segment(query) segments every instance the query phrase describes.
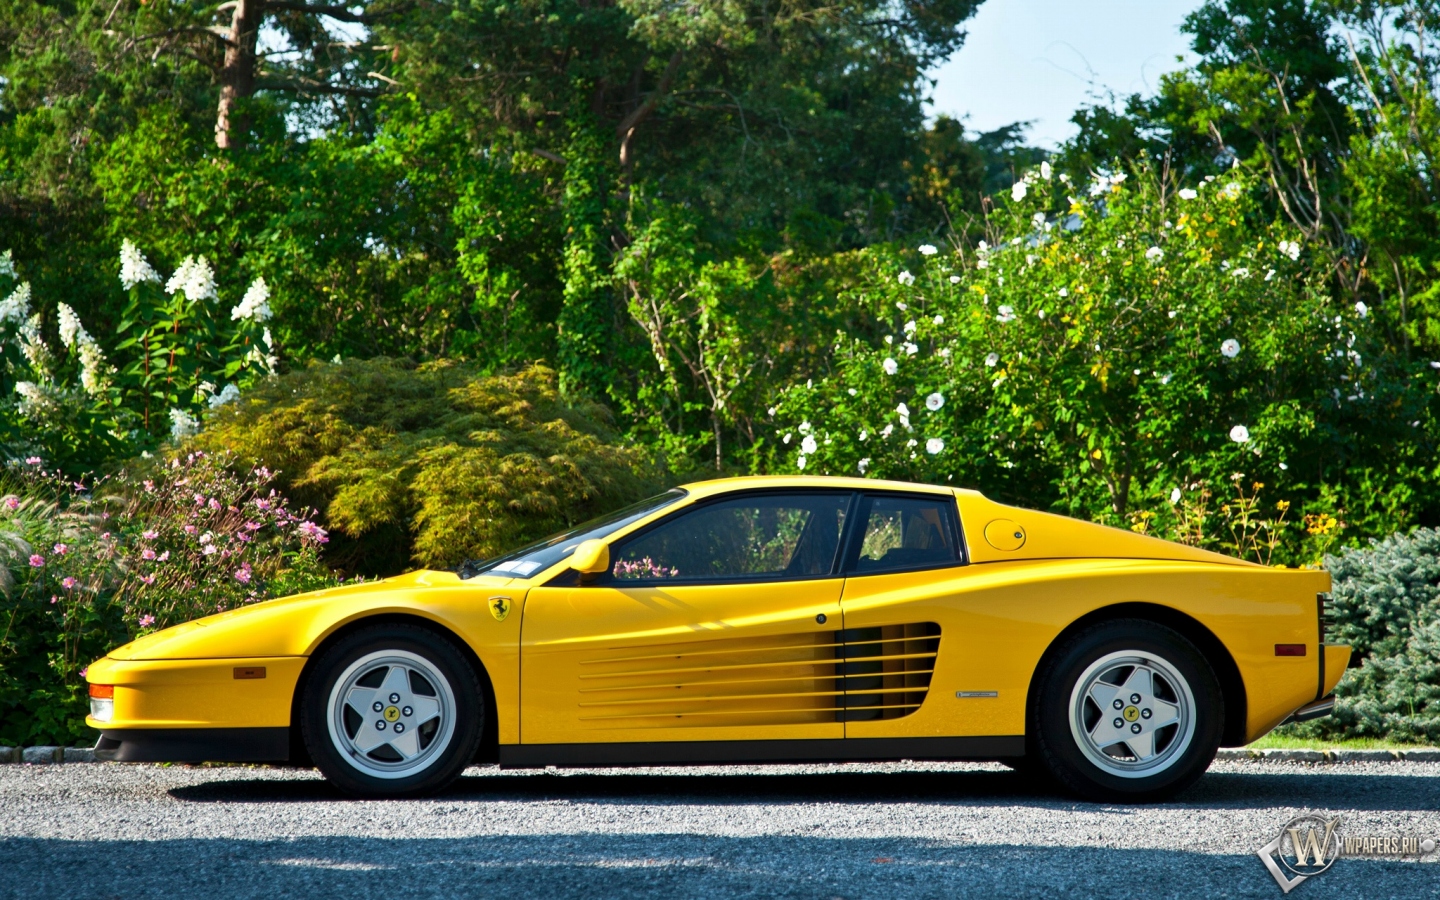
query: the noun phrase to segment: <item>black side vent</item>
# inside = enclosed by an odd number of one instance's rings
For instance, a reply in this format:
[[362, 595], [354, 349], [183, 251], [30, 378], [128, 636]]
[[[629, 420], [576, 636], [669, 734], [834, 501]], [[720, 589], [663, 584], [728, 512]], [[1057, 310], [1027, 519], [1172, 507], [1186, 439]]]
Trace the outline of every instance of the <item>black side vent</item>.
[[837, 668], [837, 689], [843, 692], [843, 709], [836, 714], [839, 721], [863, 721], [899, 718], [913, 713], [924, 701], [933, 675], [940, 639], [940, 627], [934, 623], [913, 623], [841, 631], [837, 653], [843, 661]]

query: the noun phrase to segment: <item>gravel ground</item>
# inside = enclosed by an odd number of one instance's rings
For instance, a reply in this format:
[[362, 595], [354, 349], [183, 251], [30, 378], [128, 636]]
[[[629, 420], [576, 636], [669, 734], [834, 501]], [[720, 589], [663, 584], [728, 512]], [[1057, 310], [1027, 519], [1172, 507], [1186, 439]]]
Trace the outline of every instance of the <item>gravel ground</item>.
[[[267, 898], [588, 897], [1058, 897], [1281, 897], [1281, 892], [1255, 854], [1296, 813], [1342, 813], [1344, 834], [1403, 834], [1440, 840], [1440, 763], [1324, 764], [1221, 762], [1178, 802], [1152, 806], [1098, 806], [1050, 794], [998, 765], [915, 764], [527, 772], [475, 767], [447, 794], [419, 802], [344, 801], [312, 772], [261, 768], [207, 768], [118, 765], [0, 766], [0, 898], [263, 897]], [[1296, 889], [1294, 898], [1440, 896], [1439, 850], [1419, 861], [1348, 858]]]

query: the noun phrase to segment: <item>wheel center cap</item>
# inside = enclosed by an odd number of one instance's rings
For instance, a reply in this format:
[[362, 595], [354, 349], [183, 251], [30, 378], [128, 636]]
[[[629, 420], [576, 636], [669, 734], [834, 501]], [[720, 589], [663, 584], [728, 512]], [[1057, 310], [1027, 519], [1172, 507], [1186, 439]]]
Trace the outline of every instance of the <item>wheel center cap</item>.
[[1127, 722], [1135, 722], [1140, 716], [1140, 712], [1138, 708], [1132, 705], [1126, 707], [1123, 711], [1122, 715]]
[[[385, 708], [383, 712], [384, 719], [388, 722], [395, 723], [400, 717], [401, 713], [398, 707], [392, 705]], [[1129, 712], [1127, 709], [1127, 717]]]

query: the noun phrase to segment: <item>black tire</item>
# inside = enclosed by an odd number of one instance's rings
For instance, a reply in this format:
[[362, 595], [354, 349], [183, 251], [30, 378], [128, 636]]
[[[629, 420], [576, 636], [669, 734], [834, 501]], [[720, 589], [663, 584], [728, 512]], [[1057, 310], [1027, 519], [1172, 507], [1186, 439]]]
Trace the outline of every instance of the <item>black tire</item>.
[[[1097, 624], [1069, 638], [1050, 655], [1038, 675], [1038, 690], [1029, 725], [1037, 760], [1061, 786], [1086, 799], [1101, 802], [1154, 802], [1169, 798], [1193, 784], [1207, 770], [1219, 746], [1225, 717], [1223, 695], [1215, 674], [1196, 647], [1178, 632], [1148, 620], [1124, 619]], [[1082, 678], [1100, 694], [1113, 687], [1117, 692], [1110, 704], [1123, 703], [1096, 715], [1099, 708], [1090, 692], [1079, 690]], [[1126, 685], [1154, 684], [1153, 694], [1122, 693], [1118, 678]], [[1168, 717], [1175, 708], [1175, 724], [1149, 730], [1153, 714]], [[1109, 725], [1120, 725], [1121, 739], [1102, 747], [1115, 733]], [[1129, 729], [1135, 729], [1140, 751], [1131, 749]], [[1131, 704], [1131, 696], [1143, 696], [1143, 702]]]
[[[478, 674], [456, 645], [437, 633], [415, 625], [388, 623], [365, 627], [343, 637], [317, 657], [305, 685], [299, 716], [304, 743], [312, 760], [329, 781], [344, 792], [361, 798], [406, 797], [431, 794], [451, 784], [476, 755], [488, 712]], [[390, 684], [388, 672], [400, 670], [399, 678], [415, 693], [405, 699], [416, 707], [433, 703], [438, 713], [429, 722], [413, 724], [411, 734], [403, 738], [419, 748], [412, 762], [386, 743], [362, 755], [354, 744], [362, 725], [377, 724], [364, 719], [351, 735], [348, 723], [356, 718], [351, 705], [349, 712], [338, 704], [337, 686], [343, 676], [352, 682], [358, 673], [370, 672], [359, 679], [364, 682], [383, 669], [380, 685], [355, 684], [353, 690], [380, 689]], [[407, 722], [397, 707], [387, 706], [375, 716], [395, 723], [389, 727], [396, 732]], [[336, 728], [345, 730], [340, 737], [332, 730], [332, 714], [337, 715]], [[432, 726], [429, 745], [425, 744], [424, 728]], [[387, 766], [395, 766], [395, 771], [375, 773]], [[401, 738], [390, 735], [397, 747]], [[380, 758], [385, 752], [397, 759]], [[411, 716], [409, 704], [404, 715]]]

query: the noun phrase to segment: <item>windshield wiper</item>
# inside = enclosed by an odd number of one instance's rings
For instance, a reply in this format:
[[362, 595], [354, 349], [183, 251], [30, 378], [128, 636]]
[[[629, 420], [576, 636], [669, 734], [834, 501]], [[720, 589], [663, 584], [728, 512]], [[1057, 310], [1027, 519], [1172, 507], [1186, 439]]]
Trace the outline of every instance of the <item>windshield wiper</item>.
[[482, 566], [483, 560], [465, 560], [454, 573], [462, 580], [466, 580], [474, 577], [484, 571]]

